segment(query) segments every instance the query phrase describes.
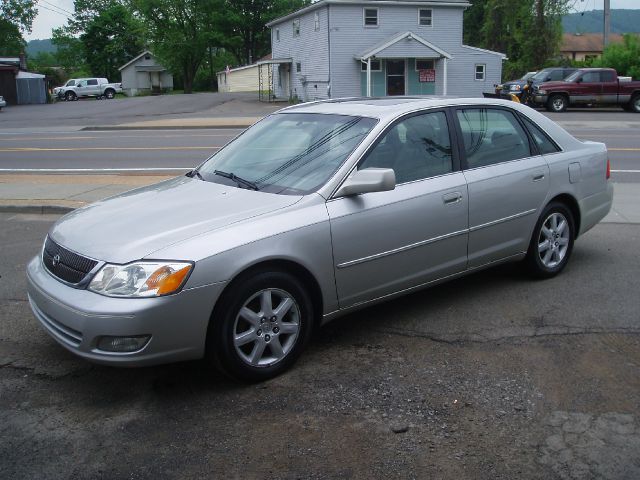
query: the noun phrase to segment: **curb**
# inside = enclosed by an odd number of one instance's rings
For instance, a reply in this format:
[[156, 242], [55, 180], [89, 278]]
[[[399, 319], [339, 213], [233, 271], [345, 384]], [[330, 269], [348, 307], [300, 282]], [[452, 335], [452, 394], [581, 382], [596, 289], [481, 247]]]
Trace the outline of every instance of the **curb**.
[[74, 207], [59, 205], [0, 205], [0, 213], [32, 214], [66, 214], [80, 207]]

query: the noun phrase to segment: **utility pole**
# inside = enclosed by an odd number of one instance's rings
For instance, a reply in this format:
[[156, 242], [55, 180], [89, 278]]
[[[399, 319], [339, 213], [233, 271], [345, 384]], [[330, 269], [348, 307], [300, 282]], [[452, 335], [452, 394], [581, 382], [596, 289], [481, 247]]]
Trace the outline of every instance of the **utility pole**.
[[603, 49], [607, 47], [609, 43], [610, 29], [610, 0], [604, 0], [604, 30], [603, 45]]

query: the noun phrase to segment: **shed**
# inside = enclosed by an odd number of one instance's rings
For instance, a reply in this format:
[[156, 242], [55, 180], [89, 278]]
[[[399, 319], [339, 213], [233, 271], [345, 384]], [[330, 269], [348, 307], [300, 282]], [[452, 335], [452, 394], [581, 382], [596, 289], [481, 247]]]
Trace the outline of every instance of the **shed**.
[[141, 93], [159, 94], [173, 89], [173, 76], [164, 66], [160, 64], [155, 55], [147, 50], [119, 68], [121, 76], [123, 92], [128, 96], [135, 96]]
[[18, 72], [18, 67], [14, 65], [0, 62], [0, 93], [5, 99], [8, 104], [13, 105], [17, 104], [17, 93], [16, 76]]
[[16, 77], [17, 103], [22, 105], [27, 104], [43, 104], [47, 103], [47, 90], [46, 86], [45, 75], [21, 71], [19, 71]]
[[268, 77], [268, 73], [267, 69], [261, 70], [258, 63], [225, 70], [217, 73], [218, 87], [218, 92], [256, 92], [260, 90], [260, 85], [267, 85], [269, 81]]

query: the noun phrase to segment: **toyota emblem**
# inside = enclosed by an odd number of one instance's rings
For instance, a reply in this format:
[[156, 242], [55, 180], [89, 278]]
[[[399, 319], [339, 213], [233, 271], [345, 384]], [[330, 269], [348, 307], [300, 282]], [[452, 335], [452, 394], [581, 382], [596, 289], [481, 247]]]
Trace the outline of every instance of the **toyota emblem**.
[[55, 267], [59, 264], [61, 259], [59, 254], [57, 254], [53, 257], [52, 262], [53, 267]]

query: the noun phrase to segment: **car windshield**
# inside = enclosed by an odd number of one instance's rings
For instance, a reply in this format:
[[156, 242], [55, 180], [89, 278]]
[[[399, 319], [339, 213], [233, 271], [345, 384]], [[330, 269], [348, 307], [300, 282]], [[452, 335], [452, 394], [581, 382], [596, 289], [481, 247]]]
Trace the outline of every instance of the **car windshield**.
[[[378, 121], [371, 118], [340, 115], [297, 113], [283, 113], [269, 116], [249, 129], [214, 155], [198, 169], [200, 174], [206, 181], [242, 186], [243, 182], [252, 182], [259, 191], [284, 194], [306, 194], [316, 190], [323, 185], [371, 130]], [[230, 174], [241, 179], [239, 182], [225, 174]]]
[[527, 72], [521, 79], [521, 80], [526, 81], [535, 76], [536, 72]]
[[531, 77], [532, 80], [537, 81], [544, 81], [547, 77], [549, 73], [549, 71], [547, 70], [542, 70], [540, 71]]

